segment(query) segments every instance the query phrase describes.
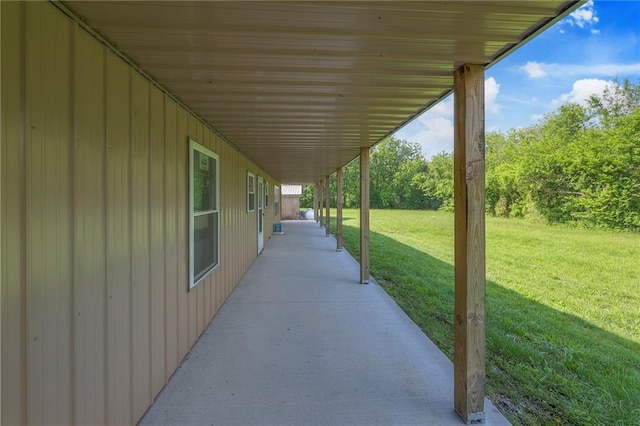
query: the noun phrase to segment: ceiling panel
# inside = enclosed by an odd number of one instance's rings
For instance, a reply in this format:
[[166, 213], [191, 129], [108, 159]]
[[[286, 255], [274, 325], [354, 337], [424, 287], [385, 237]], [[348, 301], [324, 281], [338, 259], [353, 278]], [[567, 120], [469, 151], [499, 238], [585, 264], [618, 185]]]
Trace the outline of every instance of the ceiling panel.
[[490, 1], [270, 2], [234, 1], [199, 2], [65, 2], [65, 6], [224, 136], [241, 151], [283, 183], [312, 183], [331, 173], [358, 155], [360, 147], [370, 147], [436, 102], [452, 90], [454, 69], [465, 63], [492, 64], [533, 34], [579, 5], [576, 1]]

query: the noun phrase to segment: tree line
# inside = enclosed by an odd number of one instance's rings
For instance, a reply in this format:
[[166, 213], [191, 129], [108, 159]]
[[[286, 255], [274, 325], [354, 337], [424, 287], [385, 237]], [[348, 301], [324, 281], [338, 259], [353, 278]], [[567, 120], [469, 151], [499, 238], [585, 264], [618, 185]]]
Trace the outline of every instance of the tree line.
[[[640, 85], [626, 81], [609, 86], [601, 95], [591, 97], [586, 105], [567, 103], [548, 114], [538, 124], [505, 132], [488, 132], [485, 141], [486, 180], [486, 214], [504, 217], [541, 219], [549, 223], [577, 224], [584, 226], [640, 231]], [[422, 154], [420, 145], [391, 137], [373, 147], [370, 154], [370, 208], [453, 210], [453, 154], [443, 152], [427, 160]], [[343, 205], [347, 208], [359, 208], [359, 158], [343, 167]], [[300, 206], [312, 207], [313, 187], [305, 187]], [[331, 205], [335, 206], [335, 174], [331, 179]]]

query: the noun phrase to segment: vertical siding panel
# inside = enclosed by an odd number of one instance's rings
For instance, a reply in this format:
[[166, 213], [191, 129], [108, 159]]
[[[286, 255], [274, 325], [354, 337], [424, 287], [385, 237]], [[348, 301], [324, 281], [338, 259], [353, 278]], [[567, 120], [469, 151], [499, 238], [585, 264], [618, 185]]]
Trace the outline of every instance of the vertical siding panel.
[[234, 153], [233, 154], [235, 166], [233, 170], [235, 189], [233, 193], [233, 200], [231, 204], [233, 223], [232, 227], [233, 231], [232, 235], [233, 249], [233, 272], [231, 280], [227, 283], [225, 297], [229, 294], [231, 289], [237, 278], [242, 254], [242, 247], [249, 242], [244, 241], [244, 231], [247, 226], [242, 226], [246, 220], [246, 215], [240, 207], [240, 187], [239, 182], [245, 182], [246, 168], [241, 157]]
[[229, 245], [229, 252], [227, 259], [230, 268], [229, 279], [225, 283], [223, 297], [226, 297], [227, 290], [230, 282], [235, 279], [237, 258], [238, 254], [236, 248], [236, 242], [240, 236], [236, 234], [237, 226], [238, 212], [235, 211], [237, 205], [236, 198], [237, 200], [238, 180], [238, 169], [240, 166], [238, 159], [232, 151], [230, 164], [231, 163], [228, 173], [231, 189], [230, 202], [227, 208], [229, 209], [230, 224], [229, 229], [230, 234]]
[[219, 136], [215, 135], [216, 142], [219, 144], [220, 156], [220, 176], [221, 182], [220, 186], [221, 194], [221, 237], [220, 270], [220, 280], [215, 288], [216, 296], [216, 310], [219, 309], [219, 299], [221, 292], [220, 288], [226, 280], [228, 267], [227, 242], [228, 229], [229, 225], [228, 218], [228, 195], [230, 190], [227, 175], [227, 171], [229, 158], [225, 146], [227, 144], [221, 145], [219, 143]]
[[226, 224], [224, 228], [225, 235], [224, 242], [224, 258], [221, 259], [224, 265], [225, 274], [223, 282], [220, 289], [220, 305], [224, 299], [225, 288], [228, 282], [232, 279], [233, 263], [233, 254], [232, 250], [233, 240], [232, 236], [234, 231], [233, 226], [232, 204], [234, 200], [233, 194], [236, 189], [233, 172], [236, 165], [232, 162], [236, 161], [226, 143], [222, 145], [225, 152], [224, 173], [224, 186], [226, 194], [226, 202], [223, 208], [225, 220]]
[[134, 71], [131, 77], [131, 122], [132, 126], [131, 185], [131, 209], [132, 263], [132, 308], [131, 315], [132, 373], [131, 377], [133, 417], [134, 422], [139, 419], [151, 402], [150, 375], [150, 285], [149, 268], [150, 258], [149, 235], [149, 81]]
[[177, 257], [178, 273], [177, 278], [178, 300], [178, 333], [179, 363], [186, 355], [190, 346], [189, 321], [189, 304], [188, 299], [189, 295], [187, 281], [188, 268], [186, 263], [188, 255], [187, 244], [187, 220], [186, 211], [188, 207], [187, 164], [188, 126], [188, 116], [187, 111], [179, 105], [178, 109], [177, 151], [173, 158], [176, 168], [177, 193], [175, 206], [177, 217]]
[[107, 388], [108, 424], [125, 424], [131, 422], [130, 351], [131, 341], [130, 335], [131, 271], [130, 234], [129, 218], [130, 212], [130, 147], [130, 79], [131, 69], [112, 53], [108, 53], [106, 71], [107, 201], [107, 349], [108, 383]]
[[223, 174], [224, 168], [223, 164], [226, 160], [225, 154], [218, 142], [217, 136], [214, 132], [209, 131], [211, 140], [213, 145], [214, 151], [219, 154], [220, 164], [220, 245], [220, 263], [215, 275], [211, 293], [212, 303], [212, 317], [217, 311], [217, 293], [221, 280], [224, 275], [224, 250], [225, 244], [225, 214], [224, 212], [226, 208], [226, 192], [224, 188], [225, 184], [225, 180]]
[[[211, 286], [212, 275], [216, 273], [214, 272], [208, 276], [203, 284], [202, 289], [198, 290], [196, 294], [198, 299], [197, 300], [198, 305], [197, 308], [198, 312], [197, 319], [197, 327], [198, 331], [196, 335], [200, 336], [206, 323], [207, 309], [208, 304], [206, 299], [209, 294], [209, 289]], [[204, 130], [204, 126], [199, 119], [196, 123], [196, 138], [201, 141], [202, 145], [211, 150], [211, 145], [209, 142], [209, 138], [205, 136]]]
[[226, 254], [225, 250], [226, 246], [227, 224], [227, 196], [228, 190], [226, 189], [227, 185], [226, 175], [225, 177], [227, 157], [224, 148], [218, 142], [218, 137], [215, 133], [213, 136], [218, 150], [220, 161], [220, 246], [220, 264], [217, 276], [216, 284], [214, 288], [214, 312], [217, 312], [218, 308], [218, 297], [220, 284], [223, 282], [226, 272]]
[[[197, 319], [198, 315], [198, 306], [203, 286], [207, 284], [205, 279], [196, 287], [188, 291], [187, 296], [188, 339], [188, 346], [187, 351], [195, 342], [198, 335], [198, 323]], [[188, 113], [187, 120], [187, 124], [186, 135], [189, 136], [184, 138], [184, 143], [188, 144], [188, 138], [195, 140], [199, 145], [204, 145], [204, 141], [198, 137], [197, 130], [197, 119], [192, 115]], [[189, 235], [185, 234], [186, 241], [185, 250], [188, 254]], [[185, 183], [187, 189], [189, 184], [188, 179]], [[186, 150], [187, 148], [183, 146], [180, 150]], [[185, 217], [185, 221], [190, 220]], [[188, 203], [184, 205], [188, 207]], [[180, 255], [184, 252], [180, 251]]]
[[[220, 265], [215, 277], [212, 290], [212, 316], [215, 316], [219, 308], [219, 302], [218, 300], [219, 290], [224, 278], [224, 267], [223, 260], [224, 240], [226, 232], [222, 222], [223, 213], [222, 212], [226, 207], [226, 202], [224, 198], [226, 194], [223, 190], [225, 181], [223, 180], [222, 169], [220, 175], [221, 180], [220, 185], [221, 195], [220, 193], [221, 210], [220, 239]], [[225, 155], [219, 140], [218, 135], [211, 131], [210, 133], [216, 152], [220, 153], [221, 163], [221, 168], [224, 154]]]
[[2, 401], [1, 424], [22, 424], [27, 422], [23, 414], [26, 404], [24, 380], [26, 376], [25, 354], [23, 346], [25, 330], [23, 320], [23, 307], [22, 290], [25, 280], [22, 270], [24, 245], [23, 234], [25, 229], [24, 216], [24, 134], [24, 54], [24, 15], [25, 3], [11, 2], [0, 2], [1, 13], [0, 30], [0, 51], [2, 87], [1, 105], [2, 119], [1, 137], [2, 185], [0, 202], [2, 210], [2, 253], [0, 269], [2, 284], [1, 308], [2, 392]]
[[74, 257], [75, 341], [75, 421], [80, 424], [106, 424], [106, 297], [105, 170], [106, 159], [105, 134], [105, 97], [104, 88], [105, 48], [85, 31], [77, 31], [74, 68], [75, 83], [74, 106], [75, 127], [74, 196]]
[[[228, 226], [229, 235], [227, 253], [227, 262], [229, 266], [229, 274], [223, 288], [223, 298], [227, 298], [225, 295], [230, 282], [234, 279], [236, 266], [235, 266], [237, 257], [235, 241], [239, 238], [236, 233], [236, 224], [238, 213], [235, 211], [238, 186], [237, 181], [237, 172], [239, 165], [238, 160], [234, 153], [229, 148], [229, 165], [227, 173], [230, 188], [229, 203], [227, 206], [229, 218], [229, 228]], [[245, 182], [242, 186], [246, 186]]]
[[228, 260], [227, 245], [229, 230], [229, 216], [228, 212], [230, 187], [227, 174], [229, 158], [226, 148], [226, 144], [220, 144], [218, 135], [216, 133], [215, 138], [219, 146], [220, 154], [220, 176], [221, 182], [220, 186], [221, 194], [221, 221], [220, 272], [220, 279], [215, 289], [216, 295], [216, 310], [219, 309], [220, 301], [221, 287], [226, 280], [228, 268]]
[[[215, 301], [217, 288], [220, 283], [220, 278], [222, 275], [222, 254], [220, 255], [218, 268], [213, 276], [209, 290], [209, 310], [208, 323], [212, 320], [217, 311]], [[213, 152], [217, 153], [220, 157], [222, 159], [222, 155], [216, 134], [210, 129], [204, 128], [209, 138], [209, 143]], [[220, 239], [220, 250], [224, 247], [222, 244], [222, 235], [223, 231], [222, 222], [222, 210], [220, 213], [220, 230], [218, 235]], [[222, 192], [220, 194], [220, 206], [217, 208], [221, 208], [222, 204], [224, 201]], [[222, 191], [223, 181], [220, 181], [220, 190]], [[220, 174], [219, 176], [222, 180], [222, 171], [219, 170]], [[221, 159], [220, 161], [219, 167], [222, 163]]]
[[[255, 211], [248, 214], [242, 214], [241, 211], [235, 211], [239, 206], [239, 196], [236, 194], [236, 198], [233, 206], [236, 217], [236, 224], [234, 234], [236, 237], [235, 256], [236, 262], [234, 270], [234, 277], [232, 286], [234, 285], [237, 278], [240, 274], [240, 270], [246, 256], [247, 247], [252, 243], [245, 238], [248, 230], [251, 226], [251, 222], [250, 218], [255, 216]], [[238, 166], [235, 173], [236, 175], [235, 182], [241, 182], [245, 176], [241, 171], [251, 170], [255, 175], [255, 173], [245, 161], [244, 157], [238, 155], [237, 158]], [[236, 193], [240, 190], [238, 183], [236, 183]], [[231, 286], [228, 291], [229, 292], [233, 291], [232, 290]]]
[[177, 367], [179, 362], [178, 349], [178, 289], [177, 216], [177, 199], [178, 195], [177, 184], [177, 165], [176, 161], [177, 151], [177, 103], [165, 96], [165, 207], [164, 211], [165, 219], [165, 283], [166, 289], [165, 308], [166, 334], [165, 338], [166, 344], [166, 377], [170, 376]]
[[165, 167], [164, 144], [164, 94], [158, 89], [152, 86], [150, 94], [150, 244], [151, 266], [150, 264], [151, 300], [150, 324], [151, 328], [151, 387], [152, 395], [156, 395], [162, 388], [165, 382], [166, 375], [165, 360], [166, 355], [165, 348], [165, 266], [164, 209], [165, 205], [164, 188]]
[[228, 162], [227, 173], [226, 172], [229, 188], [229, 203], [227, 204], [228, 224], [229, 222], [228, 229], [227, 252], [226, 260], [228, 267], [228, 277], [223, 286], [223, 300], [225, 297], [229, 283], [234, 279], [237, 254], [235, 250], [235, 242], [237, 238], [234, 238], [236, 230], [236, 221], [238, 213], [235, 210], [237, 186], [237, 170], [239, 166], [237, 158], [228, 146], [226, 150], [230, 153]]
[[224, 209], [226, 220], [226, 225], [224, 229], [225, 233], [225, 245], [223, 249], [225, 254], [224, 263], [225, 272], [223, 281], [220, 286], [219, 301], [221, 307], [224, 302], [225, 298], [226, 287], [228, 283], [232, 278], [233, 258], [232, 246], [233, 242], [233, 209], [232, 204], [234, 200], [233, 194], [236, 190], [235, 180], [233, 170], [238, 165], [232, 164], [235, 160], [234, 154], [231, 149], [226, 143], [222, 142], [222, 149], [226, 152], [225, 173], [226, 184], [224, 185], [227, 193]]
[[53, 95], [54, 99], [61, 99], [64, 105], [53, 120], [65, 128], [60, 133], [57, 156], [58, 162], [57, 179], [60, 190], [58, 200], [64, 199], [65, 203], [55, 203], [57, 210], [58, 231], [55, 236], [56, 242], [55, 247], [57, 251], [55, 261], [58, 266], [58, 278], [59, 286], [56, 294], [58, 302], [58, 322], [60, 331], [57, 338], [58, 362], [56, 366], [58, 381], [56, 391], [58, 395], [58, 422], [62, 424], [71, 424], [74, 420], [74, 405], [73, 366], [75, 361], [74, 352], [74, 329], [75, 319], [74, 315], [73, 253], [73, 165], [73, 90], [72, 81], [73, 47], [75, 24], [67, 20], [61, 13], [56, 10], [60, 28], [64, 29], [59, 42], [64, 50], [64, 62], [61, 55], [57, 55], [54, 61], [59, 64], [57, 81], [65, 82], [61, 91], [59, 87]]
[[72, 297], [71, 274], [71, 197], [69, 125], [70, 121], [70, 22], [50, 3], [43, 3], [44, 25], [42, 80], [44, 89], [43, 98], [46, 110], [44, 117], [45, 146], [43, 150], [45, 163], [44, 168], [45, 181], [42, 190], [45, 223], [44, 242], [45, 263], [44, 268], [44, 298], [43, 349], [44, 353], [43, 376], [44, 417], [46, 421], [67, 424], [72, 421], [71, 379], [72, 357]]
[[43, 51], [42, 23], [42, 3], [27, 3], [27, 60], [26, 64], [27, 76], [26, 88], [27, 98], [26, 188], [27, 202], [27, 238], [26, 242], [27, 252], [27, 357], [28, 361], [27, 379], [28, 400], [27, 423], [42, 424], [44, 420], [43, 370], [44, 356], [42, 347], [44, 330], [45, 277], [44, 264], [45, 255], [44, 234], [46, 227], [44, 215], [45, 209], [43, 195], [45, 189], [44, 152], [45, 142], [43, 84], [41, 72]]
[[240, 206], [240, 187], [239, 183], [244, 181], [246, 175], [244, 171], [247, 169], [242, 158], [234, 153], [236, 166], [234, 170], [235, 179], [234, 180], [236, 189], [234, 192], [234, 200], [231, 207], [233, 210], [234, 222], [233, 231], [234, 253], [233, 257], [234, 261], [234, 268], [232, 282], [228, 283], [227, 294], [231, 291], [231, 286], [235, 283], [238, 276], [242, 257], [243, 247], [248, 243], [244, 238], [244, 234], [247, 227], [246, 225], [247, 215], [242, 213]]
[[[197, 325], [196, 341], [204, 329], [206, 313], [205, 308], [206, 303], [205, 301], [208, 290], [211, 285], [211, 274], [208, 275], [201, 289], [198, 289], [196, 293], [197, 301]], [[196, 138], [201, 141], [203, 146], [211, 149], [211, 145], [209, 144], [209, 140], [205, 138], [204, 131], [204, 126], [200, 120], [196, 120]]]
[[[235, 234], [237, 238], [236, 253], [237, 260], [234, 280], [232, 286], [235, 286], [236, 279], [238, 279], [241, 274], [241, 270], [246, 258], [248, 249], [252, 242], [245, 237], [255, 220], [256, 210], [250, 214], [240, 214], [240, 212], [236, 213], [238, 217], [238, 221]], [[250, 170], [252, 169], [251, 165], [246, 162], [244, 157], [238, 155], [239, 166], [236, 173], [237, 175], [236, 181], [241, 182], [243, 177], [242, 170]], [[238, 193], [234, 206], [234, 210], [240, 207], [240, 198]], [[239, 184], [236, 192], [240, 193]], [[231, 292], [232, 288], [228, 290]], [[251, 171], [255, 174], [254, 170]]]
[[[215, 285], [220, 274], [220, 264], [213, 273], [205, 290], [205, 327], [208, 325], [212, 318], [214, 313], [214, 304], [213, 300]], [[204, 131], [205, 139], [209, 148], [220, 156], [220, 152], [214, 138], [213, 132], [204, 126]], [[220, 225], [218, 229], [218, 238], [220, 243], [220, 238], [221, 220], [219, 215]], [[221, 203], [222, 199], [219, 194], [220, 198], [219, 200]], [[218, 163], [218, 167], [220, 167], [220, 163]], [[221, 188], [220, 183], [219, 184], [219, 188]]]

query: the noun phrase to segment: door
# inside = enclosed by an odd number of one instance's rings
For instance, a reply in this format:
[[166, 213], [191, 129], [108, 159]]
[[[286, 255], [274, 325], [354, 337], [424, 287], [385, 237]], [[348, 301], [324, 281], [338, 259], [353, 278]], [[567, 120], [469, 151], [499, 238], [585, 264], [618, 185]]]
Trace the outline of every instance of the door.
[[264, 236], [264, 186], [264, 182], [262, 177], [258, 177], [257, 184], [258, 199], [257, 218], [258, 224], [257, 222], [258, 236], [257, 234], [258, 242], [257, 247], [259, 255], [263, 249], [264, 243], [263, 234]]

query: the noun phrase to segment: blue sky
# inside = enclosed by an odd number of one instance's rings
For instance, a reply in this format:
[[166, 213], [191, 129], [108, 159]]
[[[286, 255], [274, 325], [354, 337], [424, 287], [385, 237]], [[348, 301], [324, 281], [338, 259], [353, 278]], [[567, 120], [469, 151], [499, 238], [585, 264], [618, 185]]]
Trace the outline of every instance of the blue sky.
[[[562, 104], [570, 101], [584, 103], [590, 95], [600, 93], [616, 79], [623, 81], [626, 77], [636, 84], [640, 83], [640, 1], [591, 1], [584, 5], [485, 72], [485, 124], [488, 131], [496, 130], [505, 132], [512, 128], [526, 127], [535, 123]], [[452, 100], [450, 96], [395, 133], [396, 137], [421, 144], [426, 158], [443, 151], [451, 152], [453, 147]]]

